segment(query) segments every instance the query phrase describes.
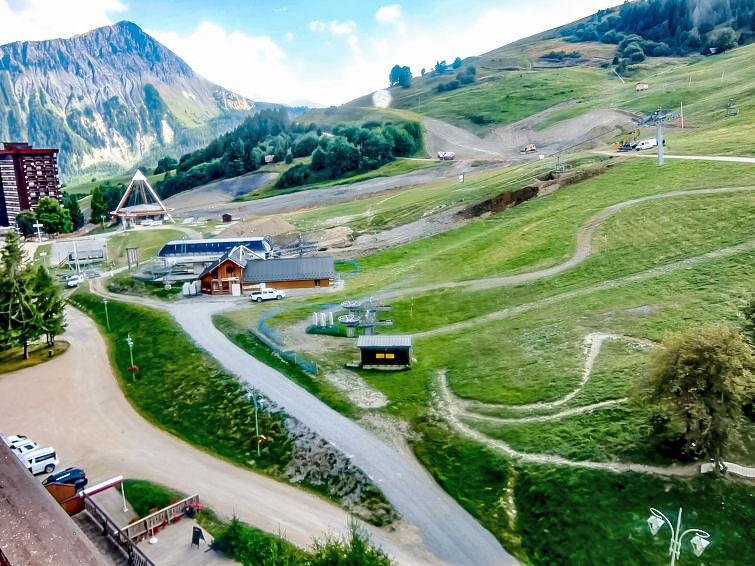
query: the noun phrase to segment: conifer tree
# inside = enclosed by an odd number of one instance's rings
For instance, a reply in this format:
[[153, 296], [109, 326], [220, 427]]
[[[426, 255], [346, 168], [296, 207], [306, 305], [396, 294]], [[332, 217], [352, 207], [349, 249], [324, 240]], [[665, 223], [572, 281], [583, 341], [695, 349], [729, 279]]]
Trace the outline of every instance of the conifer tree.
[[55, 345], [55, 337], [63, 332], [65, 327], [64, 314], [64, 304], [60, 296], [60, 293], [48, 271], [41, 265], [37, 270], [33, 289], [35, 300], [35, 304], [38, 314], [41, 331], [45, 334], [47, 345], [51, 347]]
[[6, 235], [5, 245], [0, 254], [0, 348], [6, 349], [16, 346], [22, 345], [24, 349], [24, 359], [28, 359], [28, 343], [40, 337], [43, 332], [40, 316], [35, 304], [34, 285], [30, 268], [23, 268], [24, 256], [19, 235], [10, 230]]
[[90, 222], [94, 224], [103, 223], [108, 219], [109, 214], [108, 207], [101, 188], [99, 186], [94, 188], [91, 194], [91, 213]]

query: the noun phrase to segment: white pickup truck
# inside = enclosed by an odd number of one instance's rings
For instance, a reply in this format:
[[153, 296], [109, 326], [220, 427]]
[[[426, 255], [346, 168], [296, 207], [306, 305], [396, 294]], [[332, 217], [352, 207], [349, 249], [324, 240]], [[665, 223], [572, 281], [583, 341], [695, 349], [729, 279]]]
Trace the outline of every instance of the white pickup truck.
[[283, 290], [278, 290], [271, 288], [264, 288], [252, 292], [250, 296], [251, 301], [261, 302], [264, 300], [279, 300], [285, 298], [286, 294]]

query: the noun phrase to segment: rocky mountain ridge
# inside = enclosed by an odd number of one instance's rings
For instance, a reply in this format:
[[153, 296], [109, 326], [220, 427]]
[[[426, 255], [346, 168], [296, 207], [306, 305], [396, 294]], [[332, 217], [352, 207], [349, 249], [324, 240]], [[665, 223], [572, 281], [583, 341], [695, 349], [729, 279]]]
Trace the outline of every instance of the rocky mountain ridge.
[[0, 141], [29, 141], [36, 146], [60, 147], [60, 171], [68, 178], [94, 171], [111, 172], [170, 153], [177, 155], [205, 144], [217, 135], [232, 128], [265, 103], [259, 104], [225, 89], [197, 75], [186, 62], [132, 23], [124, 21], [66, 39], [12, 43], [0, 46]]

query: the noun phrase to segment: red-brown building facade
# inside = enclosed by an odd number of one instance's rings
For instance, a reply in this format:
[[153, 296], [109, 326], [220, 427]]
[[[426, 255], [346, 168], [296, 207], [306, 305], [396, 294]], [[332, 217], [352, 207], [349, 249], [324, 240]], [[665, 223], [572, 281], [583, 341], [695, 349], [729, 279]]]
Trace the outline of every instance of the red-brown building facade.
[[5, 142], [0, 149], [0, 226], [14, 226], [19, 211], [34, 208], [41, 198], [49, 197], [60, 200], [60, 191], [57, 164], [57, 157], [58, 149], [33, 149], [28, 143], [13, 143]]

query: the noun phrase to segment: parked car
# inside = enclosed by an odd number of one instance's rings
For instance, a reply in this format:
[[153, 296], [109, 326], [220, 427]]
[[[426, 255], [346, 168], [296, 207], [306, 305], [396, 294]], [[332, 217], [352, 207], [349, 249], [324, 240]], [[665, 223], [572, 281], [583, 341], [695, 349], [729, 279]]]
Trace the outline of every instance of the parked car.
[[37, 443], [28, 439], [26, 441], [18, 443], [11, 447], [14, 452], [18, 455], [23, 455], [27, 453], [35, 450], [39, 448]]
[[50, 475], [42, 483], [44, 486], [56, 483], [63, 484], [69, 484], [75, 487], [77, 492], [84, 488], [87, 484], [88, 480], [84, 471], [78, 468], [70, 467]]
[[6, 437], [4, 435], [0, 434], [4, 442], [8, 447], [12, 448], [18, 445], [34, 442], [26, 436], [18, 434], [19, 435], [13, 435]]
[[250, 299], [253, 301], [260, 302], [264, 300], [279, 300], [285, 298], [286, 294], [283, 290], [278, 290], [271, 288], [264, 288], [259, 290], [251, 292]]
[[44, 447], [35, 449], [22, 454], [17, 454], [23, 465], [34, 474], [45, 473], [52, 473], [59, 463], [56, 453], [53, 447]]
[[84, 275], [72, 275], [66, 279], [66, 286], [69, 287], [76, 287], [82, 282], [86, 279]]

